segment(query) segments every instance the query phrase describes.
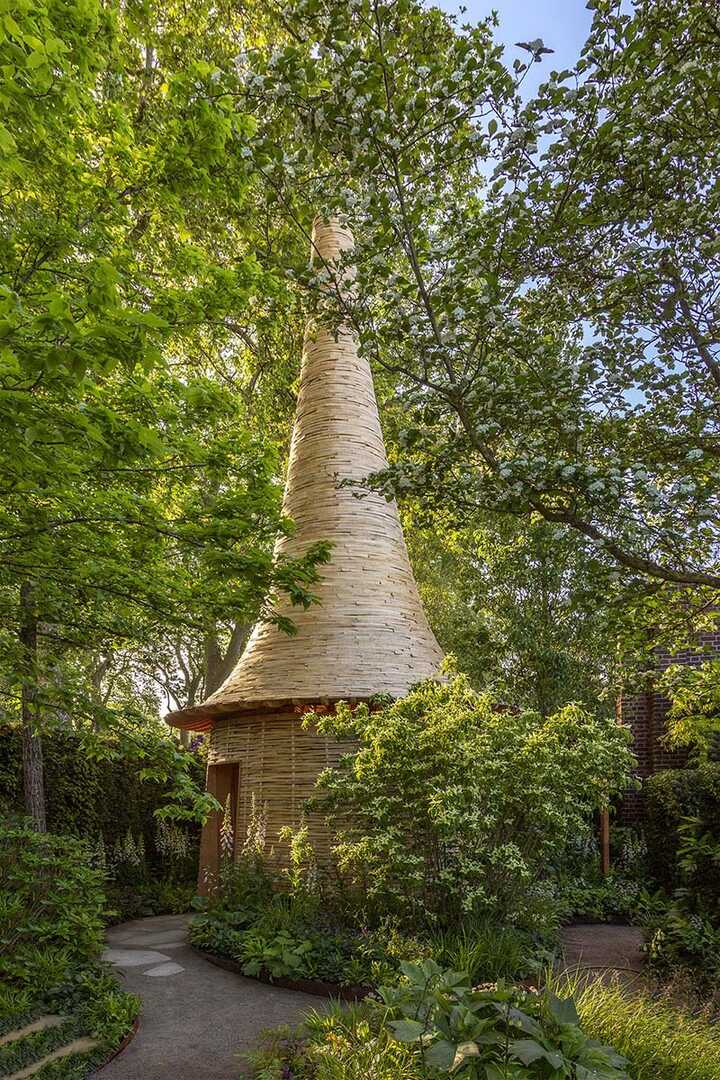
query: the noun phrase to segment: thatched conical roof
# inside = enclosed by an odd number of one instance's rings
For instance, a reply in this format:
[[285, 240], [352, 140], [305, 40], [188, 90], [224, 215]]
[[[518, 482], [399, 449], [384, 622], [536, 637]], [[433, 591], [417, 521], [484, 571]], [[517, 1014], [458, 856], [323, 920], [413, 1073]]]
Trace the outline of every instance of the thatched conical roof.
[[[202, 730], [213, 717], [282, 706], [341, 700], [362, 700], [381, 692], [401, 697], [414, 682], [437, 673], [443, 655], [425, 617], [408, 556], [396, 505], [374, 491], [359, 499], [355, 488], [338, 486], [341, 479], [359, 480], [388, 466], [370, 368], [366, 360], [360, 357], [352, 334], [342, 329], [338, 335], [322, 328], [308, 330], [303, 353], [299, 393], [282, 511], [296, 522], [294, 535], [277, 543], [277, 554], [299, 555], [316, 541], [331, 541], [331, 561], [320, 568], [322, 580], [314, 589], [320, 600], [305, 611], [282, 601], [278, 609], [294, 621], [298, 632], [291, 637], [273, 624], [258, 622], [233, 673], [202, 705], [169, 715], [169, 723]], [[350, 231], [335, 220], [316, 220], [313, 232], [313, 255], [330, 263], [354, 243]]]

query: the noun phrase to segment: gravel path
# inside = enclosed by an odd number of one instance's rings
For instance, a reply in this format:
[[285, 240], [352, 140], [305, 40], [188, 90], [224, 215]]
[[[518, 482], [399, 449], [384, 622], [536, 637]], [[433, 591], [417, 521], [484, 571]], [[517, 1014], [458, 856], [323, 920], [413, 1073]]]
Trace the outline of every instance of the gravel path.
[[618, 978], [629, 985], [644, 980], [644, 957], [641, 951], [643, 936], [641, 929], [632, 926], [601, 924], [578, 924], [564, 928], [562, 935], [564, 967], [571, 972], [579, 971], [594, 974], [603, 979]]
[[164, 916], [133, 921], [109, 929], [105, 959], [115, 966], [123, 988], [139, 995], [143, 1001], [139, 1032], [127, 1048], [96, 1075], [102, 1080], [228, 1080], [249, 1074], [241, 1055], [256, 1046], [261, 1030], [284, 1024], [296, 1025], [307, 1010], [323, 1008], [323, 998], [272, 987], [225, 971], [207, 962], [186, 944], [186, 930], [190, 916]]

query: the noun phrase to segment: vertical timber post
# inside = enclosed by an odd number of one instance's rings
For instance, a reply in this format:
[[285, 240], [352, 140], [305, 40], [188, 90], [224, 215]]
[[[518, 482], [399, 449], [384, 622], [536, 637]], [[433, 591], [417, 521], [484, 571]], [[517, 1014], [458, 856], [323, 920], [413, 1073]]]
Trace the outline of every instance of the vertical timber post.
[[606, 807], [600, 810], [600, 827], [599, 831], [600, 835], [601, 872], [604, 877], [609, 873], [610, 867], [610, 834], [609, 809]]
[[220, 832], [226, 802], [229, 796], [233, 819], [233, 828], [236, 829], [239, 764], [207, 765], [207, 791], [215, 797], [223, 809], [211, 813], [202, 829], [200, 845], [199, 862], [198, 891], [200, 895], [209, 896], [218, 886], [221, 860], [220, 845]]

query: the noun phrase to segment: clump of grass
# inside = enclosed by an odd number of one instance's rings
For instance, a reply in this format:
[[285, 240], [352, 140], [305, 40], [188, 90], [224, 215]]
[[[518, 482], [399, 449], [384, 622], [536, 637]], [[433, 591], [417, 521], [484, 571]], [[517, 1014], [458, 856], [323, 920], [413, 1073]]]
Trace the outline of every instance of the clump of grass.
[[424, 1074], [416, 1050], [395, 1040], [383, 1023], [383, 1011], [379, 1008], [369, 1008], [367, 1004], [347, 1005], [331, 1002], [326, 1012], [311, 1011], [300, 1030], [292, 1031], [287, 1028], [266, 1032], [262, 1037], [262, 1048], [248, 1055], [256, 1080], [278, 1080], [287, 1076], [316, 1080], [423, 1080]]
[[532, 972], [531, 953], [532, 946], [528, 937], [519, 931], [509, 928], [479, 924], [438, 935], [433, 939], [433, 956], [442, 967], [468, 973], [472, 983], [494, 982], [500, 979], [511, 981], [525, 977]]
[[580, 977], [566, 977], [552, 981], [555, 993], [574, 996], [583, 1031], [590, 1037], [611, 1045], [630, 1062], [630, 1072], [634, 1080], [720, 1080], [720, 1028], [700, 1016], [694, 1016], [675, 1007], [665, 997], [658, 998], [646, 991], [621, 986], [616, 981], [608, 985], [598, 981], [585, 981]]

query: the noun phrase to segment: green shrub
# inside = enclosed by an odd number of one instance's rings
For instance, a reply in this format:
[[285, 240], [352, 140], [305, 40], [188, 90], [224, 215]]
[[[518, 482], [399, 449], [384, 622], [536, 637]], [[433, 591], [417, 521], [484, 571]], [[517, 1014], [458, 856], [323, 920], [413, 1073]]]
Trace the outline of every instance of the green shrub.
[[618, 871], [612, 870], [607, 876], [595, 875], [586, 877], [562, 873], [558, 875], [557, 886], [563, 921], [578, 917], [603, 922], [620, 919], [631, 921], [643, 910], [648, 893], [639, 882]]
[[489, 924], [477, 924], [450, 931], [446, 931], [433, 936], [431, 955], [443, 967], [467, 972], [473, 985], [505, 979], [511, 981], [535, 976], [552, 960], [553, 952], [547, 943], [539, 943], [528, 934], [513, 928], [504, 928]]
[[38, 833], [23, 822], [0, 825], [0, 978], [19, 989], [30, 986], [36, 993], [62, 982], [70, 971], [88, 962], [99, 954], [102, 944], [104, 897], [102, 872], [91, 866], [88, 848], [82, 841], [69, 837]]
[[597, 981], [581, 986], [575, 981], [562, 980], [556, 988], [559, 993], [574, 992], [578, 1011], [583, 1029], [592, 1037], [609, 1042], [629, 1060], [629, 1071], [634, 1080], [720, 1080], [720, 1030], [700, 1017], [693, 1017], [679, 1010], [666, 1000], [654, 998], [633, 988], [631, 994], [615, 984], [609, 986]]
[[553, 915], [553, 888], [547, 879], [550, 866], [558, 864], [570, 838], [587, 832], [595, 809], [627, 785], [634, 758], [628, 749], [629, 733], [610, 719], [597, 717], [572, 704], [548, 719], [532, 712], [495, 712], [489, 698], [476, 694], [462, 677], [447, 684], [423, 683], [406, 697], [374, 712], [363, 704], [354, 710], [340, 706], [334, 715], [314, 718], [321, 730], [336, 737], [357, 739], [360, 746], [338, 769], [325, 771], [318, 782], [322, 793], [313, 804], [327, 815], [339, 839], [335, 849], [341, 872], [349, 877], [368, 904], [371, 917], [391, 912], [415, 927], [426, 923], [457, 924], [464, 916], [483, 917], [499, 924], [544, 929]]
[[[645, 810], [645, 833], [648, 850], [648, 864], [650, 873], [662, 886], [671, 891], [681, 884], [679, 878], [678, 853], [681, 837], [679, 831], [684, 819], [693, 818], [699, 820], [702, 830], [720, 843], [720, 763], [707, 763], [696, 768], [664, 770], [646, 779], [643, 784], [643, 798]], [[720, 898], [720, 865], [706, 865], [696, 884], [714, 899]]]
[[562, 999], [549, 992], [541, 993], [497, 986], [472, 991], [467, 974], [442, 970], [430, 960], [421, 965], [403, 964], [405, 978], [399, 986], [381, 991], [383, 1000], [349, 1008], [332, 1007], [327, 1015], [312, 1014], [306, 1021], [304, 1033], [271, 1037], [264, 1051], [254, 1056], [256, 1077], [271, 1080], [289, 1076], [322, 1080], [415, 1080], [432, 1077], [457, 1076], [471, 1080], [565, 1080], [629, 1080], [624, 1059], [611, 1048], [586, 1037], [571, 999]]
[[20, 1027], [41, 1015], [49, 1012], [64, 1017], [63, 1024], [24, 1037], [0, 1047], [0, 1075], [5, 1076], [28, 1066], [54, 1049], [80, 1037], [89, 1036], [99, 1043], [90, 1053], [73, 1055], [44, 1069], [39, 1075], [79, 1080], [85, 1077], [114, 1050], [130, 1030], [141, 1005], [138, 998], [121, 990], [114, 978], [96, 964], [75, 971], [69, 980], [33, 1000], [21, 1013], [9, 1013], [0, 1024], [0, 1031]]

